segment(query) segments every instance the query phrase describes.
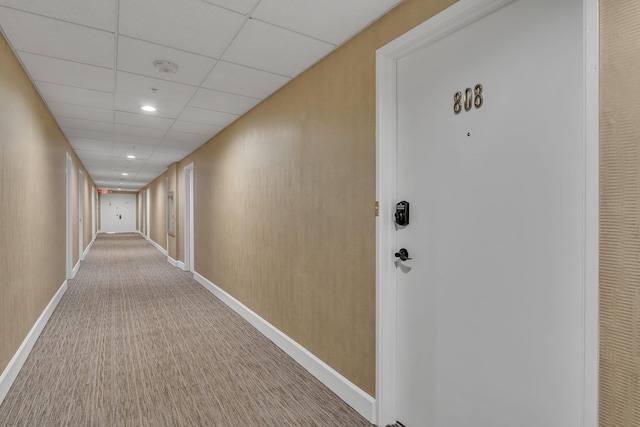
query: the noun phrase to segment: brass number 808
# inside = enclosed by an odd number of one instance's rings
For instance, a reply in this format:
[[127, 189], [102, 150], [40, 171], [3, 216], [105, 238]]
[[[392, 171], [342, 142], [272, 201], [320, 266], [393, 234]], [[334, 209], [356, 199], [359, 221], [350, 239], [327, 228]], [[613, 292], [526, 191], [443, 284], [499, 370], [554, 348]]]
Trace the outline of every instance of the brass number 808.
[[456, 115], [461, 112], [464, 104], [464, 109], [468, 112], [474, 107], [477, 109], [481, 108], [483, 104], [483, 87], [481, 84], [477, 84], [473, 90], [470, 88], [466, 88], [464, 95], [464, 100], [463, 97], [462, 92], [459, 91], [454, 94], [454, 105], [453, 110]]

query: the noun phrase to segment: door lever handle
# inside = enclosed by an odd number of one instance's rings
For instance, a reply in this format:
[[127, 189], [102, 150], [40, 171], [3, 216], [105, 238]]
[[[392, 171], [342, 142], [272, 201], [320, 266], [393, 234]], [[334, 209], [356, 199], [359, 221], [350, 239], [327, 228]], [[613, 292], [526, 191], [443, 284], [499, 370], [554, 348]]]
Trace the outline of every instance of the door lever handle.
[[395, 252], [395, 257], [400, 258], [400, 260], [405, 261], [413, 259], [409, 256], [409, 255], [408, 251], [404, 248], [401, 248], [396, 254]]

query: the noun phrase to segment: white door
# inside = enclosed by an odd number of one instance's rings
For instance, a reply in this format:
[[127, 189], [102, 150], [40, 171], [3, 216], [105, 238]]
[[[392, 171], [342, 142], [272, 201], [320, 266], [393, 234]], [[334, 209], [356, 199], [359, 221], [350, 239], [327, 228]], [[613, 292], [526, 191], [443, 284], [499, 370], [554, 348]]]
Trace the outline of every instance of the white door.
[[104, 232], [135, 232], [135, 220], [136, 198], [136, 194], [102, 194], [101, 199], [101, 230]]
[[195, 271], [194, 264], [194, 238], [194, 167], [192, 162], [184, 167], [185, 197], [185, 216], [184, 243], [185, 267], [187, 271]]
[[412, 259], [396, 262], [397, 304], [397, 419], [407, 427], [582, 427], [584, 363], [584, 305], [583, 285], [585, 233], [583, 0], [519, 0], [450, 35], [415, 52], [398, 63], [397, 201], [409, 201], [409, 225], [396, 229], [397, 249], [405, 248]]

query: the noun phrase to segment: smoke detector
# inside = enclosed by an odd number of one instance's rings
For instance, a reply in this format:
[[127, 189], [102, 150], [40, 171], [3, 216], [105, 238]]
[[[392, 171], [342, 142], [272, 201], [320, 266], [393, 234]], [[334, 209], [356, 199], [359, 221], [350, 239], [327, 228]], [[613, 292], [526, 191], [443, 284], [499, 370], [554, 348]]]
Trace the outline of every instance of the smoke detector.
[[178, 65], [172, 62], [165, 60], [157, 60], [153, 62], [154, 66], [160, 73], [167, 74], [174, 74], [176, 73], [178, 69]]

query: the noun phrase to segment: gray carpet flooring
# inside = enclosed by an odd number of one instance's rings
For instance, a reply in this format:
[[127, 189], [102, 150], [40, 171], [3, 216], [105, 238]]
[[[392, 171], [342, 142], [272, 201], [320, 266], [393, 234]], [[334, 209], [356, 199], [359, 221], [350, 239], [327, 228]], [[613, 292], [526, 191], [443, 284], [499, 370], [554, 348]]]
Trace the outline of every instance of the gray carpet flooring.
[[0, 426], [371, 426], [368, 422], [239, 316], [202, 287], [188, 274], [168, 264], [163, 256], [140, 236], [135, 234], [102, 235], [98, 238], [34, 347], [23, 368], [0, 408]]

